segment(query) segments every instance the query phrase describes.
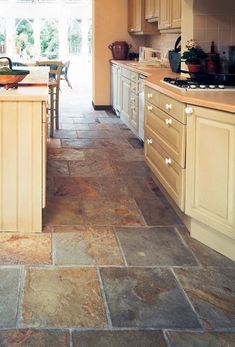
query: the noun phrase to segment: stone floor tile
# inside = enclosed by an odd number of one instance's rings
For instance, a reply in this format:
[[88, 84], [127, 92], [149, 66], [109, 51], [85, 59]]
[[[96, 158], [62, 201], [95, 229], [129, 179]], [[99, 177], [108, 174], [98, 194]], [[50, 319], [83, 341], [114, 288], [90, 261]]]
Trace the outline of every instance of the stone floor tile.
[[41, 234], [33, 233], [35, 234], [9, 233], [0, 233], [0, 264], [51, 264], [51, 234]]
[[98, 178], [100, 186], [101, 186], [102, 192], [103, 197], [107, 199], [120, 199], [118, 198], [128, 199], [130, 196], [128, 190], [128, 186], [123, 182], [125, 182], [121, 177], [115, 176], [104, 177], [100, 177]]
[[77, 138], [77, 135], [76, 130], [64, 130], [60, 129], [62, 130], [55, 130], [54, 133], [54, 138], [69, 139]]
[[124, 268], [101, 268], [101, 275], [113, 326], [116, 327], [161, 328], [199, 328], [200, 326], [196, 316], [178, 285], [173, 275], [169, 269]]
[[86, 224], [97, 225], [131, 225], [136, 226], [145, 225], [145, 222], [141, 214], [136, 205], [135, 201], [130, 199], [128, 200], [115, 200], [108, 199], [104, 200], [84, 200], [83, 204], [84, 208], [84, 212], [86, 217]]
[[0, 328], [4, 327], [7, 328], [11, 328], [16, 326], [17, 305], [18, 303], [18, 292], [19, 284], [20, 270], [13, 268], [0, 268]]
[[92, 138], [90, 139], [103, 138], [109, 138], [111, 136], [110, 133], [104, 130], [100, 130], [96, 131], [97, 130], [88, 131], [84, 131], [78, 130], [77, 133], [77, 137], [81, 139], [83, 138], [87, 139]]
[[61, 140], [59, 139], [52, 138], [48, 138], [47, 144], [47, 148], [60, 148], [61, 146]]
[[78, 118], [74, 119], [74, 123], [77, 124], [91, 124], [91, 123], [95, 124], [100, 123], [100, 122], [97, 116], [90, 116], [86, 115], [82, 117], [76, 117]]
[[64, 123], [60, 123], [60, 129], [63, 130], [76, 130], [73, 123], [66, 123], [66, 121], [62, 122]]
[[148, 177], [132, 176], [121, 176], [121, 178], [123, 182], [126, 186], [129, 194], [129, 197], [140, 198], [141, 200], [145, 198], [146, 199], [153, 199], [157, 198], [155, 193], [151, 188], [148, 183]]
[[47, 162], [47, 172], [48, 178], [56, 176], [68, 176], [69, 174], [68, 166], [68, 162], [63, 160], [52, 160]]
[[[74, 126], [75, 130], [91, 130], [90, 127], [90, 125], [88, 124], [75, 123]], [[96, 125], [95, 123], [94, 125]], [[97, 125], [99, 125], [98, 123]]]
[[64, 148], [81, 148], [79, 149], [88, 148], [96, 148], [96, 143], [94, 139], [61, 139], [63, 149]]
[[148, 226], [149, 225], [156, 226], [177, 225], [182, 224], [182, 223], [174, 211], [169, 205], [165, 205], [162, 200], [157, 197], [154, 199], [147, 199], [139, 198], [135, 199], [139, 208], [143, 215]]
[[169, 347], [191, 347], [189, 346], [198, 347], [226, 347], [231, 347], [235, 346], [235, 333], [228, 333], [230, 332], [222, 333], [215, 332], [211, 333], [205, 332], [204, 333], [198, 332], [168, 332], [167, 335], [170, 343]]
[[123, 139], [113, 138], [108, 138], [106, 139], [97, 139], [95, 140], [96, 148], [107, 148], [111, 150], [114, 149], [124, 149], [122, 150], [128, 149], [126, 148], [132, 149], [131, 145], [129, 144], [127, 140]]
[[56, 197], [54, 198], [48, 198], [47, 201], [46, 206], [43, 210], [43, 225], [80, 225], [84, 224], [84, 213], [82, 205], [80, 199], [74, 199], [70, 197]]
[[94, 331], [82, 332], [74, 331], [72, 335], [73, 347], [112, 347], [167, 347], [166, 343], [163, 336], [162, 332], [158, 331]]
[[84, 157], [85, 155], [85, 160], [93, 160], [95, 159], [99, 161], [105, 161], [109, 160], [109, 153], [106, 151], [102, 149], [83, 149]]
[[111, 165], [113, 169], [115, 174], [119, 175], [130, 176], [140, 176], [142, 177], [150, 175], [150, 171], [146, 164], [145, 165], [144, 161], [129, 161], [131, 162], [125, 161], [115, 161], [111, 163]]
[[54, 261], [56, 265], [123, 265], [123, 260], [117, 241], [111, 227], [87, 227], [86, 230], [69, 233], [53, 233]]
[[106, 176], [113, 175], [113, 170], [109, 162], [107, 161], [101, 161], [94, 158], [93, 160], [77, 161], [70, 161], [69, 163], [69, 167], [70, 175], [73, 176], [91, 177]]
[[119, 131], [121, 133], [120, 129], [118, 124], [101, 124], [103, 123], [95, 124], [93, 123], [88, 125], [89, 129], [83, 129], [86, 130], [104, 130], [113, 131], [111, 132], [116, 131], [114, 132]]
[[210, 266], [221, 267], [235, 267], [235, 262], [219, 253], [208, 247], [190, 236], [189, 231], [184, 227], [177, 227], [178, 231], [194, 254], [195, 256], [204, 267]]
[[61, 347], [70, 347], [70, 337], [68, 331], [58, 330], [25, 330], [6, 330], [0, 331], [0, 346], [3, 347]]
[[120, 119], [120, 118], [113, 116], [115, 117], [99, 117], [99, 119], [100, 123], [105, 124], [118, 124], [123, 122]]
[[47, 152], [48, 160], [84, 160], [85, 158], [83, 151], [79, 149], [69, 148], [48, 148]]
[[101, 192], [102, 189], [99, 183], [99, 182], [98, 178], [94, 177], [73, 177], [69, 176], [71, 177], [55, 177], [54, 180], [54, 195], [57, 196], [63, 196], [67, 197], [71, 196], [83, 198], [98, 198], [104, 196]]
[[136, 228], [120, 228], [116, 227], [116, 232], [128, 264], [128, 265], [139, 266], [196, 266], [198, 265], [192, 254], [184, 245], [180, 238], [175, 231], [174, 228], [168, 227]]
[[89, 226], [83, 225], [57, 225], [53, 227], [53, 231], [51, 232], [59, 233], [76, 232], [82, 232], [86, 230], [90, 227]]
[[128, 141], [132, 146], [134, 148], [143, 148], [144, 146], [144, 142], [141, 140], [137, 138], [129, 138]]
[[21, 326], [42, 327], [106, 327], [106, 321], [102, 298], [100, 292], [98, 279], [95, 269], [87, 268], [64, 268], [46, 269], [28, 268], [26, 274], [22, 309]]
[[198, 269], [192, 268], [190, 269], [176, 269], [174, 270], [184, 290], [190, 299], [199, 316], [204, 328], [207, 329], [234, 328], [235, 324], [235, 274], [234, 269]]

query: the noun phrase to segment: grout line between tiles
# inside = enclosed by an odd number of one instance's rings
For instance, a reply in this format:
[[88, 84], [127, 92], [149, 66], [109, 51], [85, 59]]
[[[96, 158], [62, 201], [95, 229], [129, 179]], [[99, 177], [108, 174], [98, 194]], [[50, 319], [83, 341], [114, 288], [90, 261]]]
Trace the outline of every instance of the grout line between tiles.
[[24, 286], [26, 273], [26, 269], [24, 266], [20, 271], [19, 283], [18, 292], [17, 312], [16, 317], [16, 328], [19, 328], [20, 326], [20, 322], [22, 315], [24, 292]]
[[119, 247], [120, 251], [124, 261], [125, 266], [127, 267], [128, 265], [124, 252], [119, 239], [116, 231], [115, 227], [113, 227], [113, 231]]
[[70, 342], [70, 347], [74, 347], [73, 346], [72, 334], [73, 332], [71, 328], [69, 330], [69, 335], [70, 339], [69, 344]]
[[103, 300], [105, 310], [108, 326], [109, 329], [112, 329], [112, 322], [110, 313], [109, 309], [105, 292], [101, 276], [100, 271], [98, 267], [96, 267], [97, 274], [100, 286], [100, 289]]
[[192, 250], [186, 241], [181, 234], [178, 229], [178, 227], [176, 227], [174, 228], [176, 233], [179, 237], [184, 245], [190, 252], [194, 258], [197, 263], [199, 267], [203, 267], [202, 265]]
[[51, 250], [52, 262], [52, 266], [55, 266], [56, 253], [56, 249], [54, 243], [54, 233], [52, 233], [51, 236]]
[[195, 314], [199, 324], [203, 330], [203, 324], [199, 315], [193, 305], [191, 301], [183, 287], [180, 282], [173, 268], [170, 269], [176, 281], [179, 286], [179, 287], [189, 304], [191, 308]]
[[163, 332], [162, 330], [164, 338], [167, 345], [167, 347], [171, 347], [171, 343], [170, 342], [167, 334], [167, 330], [163, 329]]

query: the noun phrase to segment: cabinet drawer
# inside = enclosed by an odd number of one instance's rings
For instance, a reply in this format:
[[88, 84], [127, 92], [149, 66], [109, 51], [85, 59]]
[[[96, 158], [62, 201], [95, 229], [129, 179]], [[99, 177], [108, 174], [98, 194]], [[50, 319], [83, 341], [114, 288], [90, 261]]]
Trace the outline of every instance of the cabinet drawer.
[[158, 143], [151, 135], [148, 131], [145, 134], [145, 142], [144, 146], [145, 154], [145, 159], [148, 165], [156, 177], [163, 186], [170, 196], [172, 198], [182, 211], [184, 211], [184, 190], [185, 174], [185, 170], [180, 167]]
[[167, 151], [171, 157], [173, 159], [183, 168], [185, 168], [185, 152], [186, 130], [186, 126], [181, 123], [158, 108], [152, 105], [147, 102], [145, 110], [145, 129], [152, 137], [153, 135], [155, 139], [161, 146], [161, 147]]
[[125, 68], [121, 68], [121, 75], [129, 79], [131, 79], [131, 70]]
[[184, 124], [186, 124], [185, 104], [178, 101], [149, 87], [145, 87], [145, 99], [149, 102], [158, 107], [179, 121]]

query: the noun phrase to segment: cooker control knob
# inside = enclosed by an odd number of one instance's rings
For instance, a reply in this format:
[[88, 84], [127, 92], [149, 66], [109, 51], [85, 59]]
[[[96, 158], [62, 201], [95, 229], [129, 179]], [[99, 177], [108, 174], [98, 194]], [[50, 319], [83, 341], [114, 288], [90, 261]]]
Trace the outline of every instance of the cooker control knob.
[[191, 115], [193, 112], [193, 108], [189, 106], [185, 108], [185, 112], [187, 115]]
[[152, 144], [153, 140], [152, 142], [152, 139], [147, 139], [147, 144]]

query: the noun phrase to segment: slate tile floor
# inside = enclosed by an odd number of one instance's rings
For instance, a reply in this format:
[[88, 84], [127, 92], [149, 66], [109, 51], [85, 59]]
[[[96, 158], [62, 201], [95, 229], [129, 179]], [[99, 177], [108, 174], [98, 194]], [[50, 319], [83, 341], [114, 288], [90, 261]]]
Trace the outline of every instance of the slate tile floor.
[[189, 237], [188, 233], [152, 179], [143, 157], [143, 145], [119, 119], [107, 112], [91, 110], [85, 114], [69, 112], [62, 117], [61, 129], [48, 144], [47, 206], [43, 215], [44, 229], [42, 234], [22, 234], [0, 233], [0, 346], [20, 346], [121, 347], [146, 347], [235, 346], [235, 267], [233, 262]]

